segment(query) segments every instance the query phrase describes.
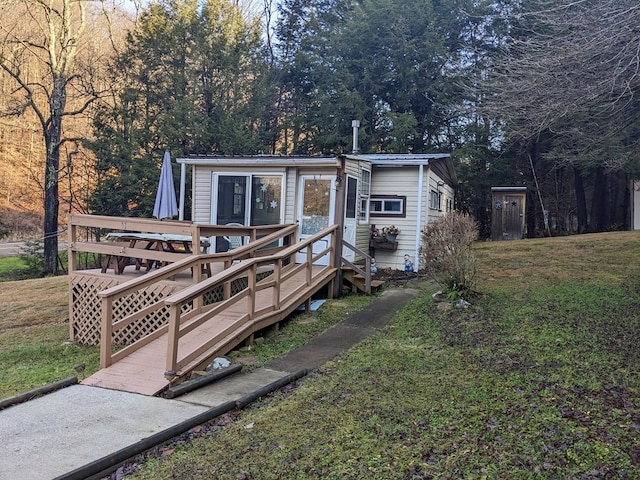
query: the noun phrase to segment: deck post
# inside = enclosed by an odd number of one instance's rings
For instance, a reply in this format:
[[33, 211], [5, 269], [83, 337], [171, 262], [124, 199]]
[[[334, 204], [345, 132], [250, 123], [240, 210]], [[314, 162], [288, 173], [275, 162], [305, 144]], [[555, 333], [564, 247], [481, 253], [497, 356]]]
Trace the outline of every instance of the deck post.
[[168, 340], [167, 347], [166, 370], [168, 372], [177, 372], [178, 343], [179, 339], [180, 315], [180, 304], [172, 304], [170, 307], [170, 317], [168, 327]]
[[108, 368], [112, 363], [111, 351], [112, 347], [112, 337], [113, 327], [112, 323], [113, 313], [113, 306], [111, 297], [103, 297], [101, 304], [101, 329], [100, 352], [100, 368]]
[[[77, 235], [76, 227], [72, 221], [73, 216], [69, 215], [69, 223], [68, 254], [68, 278], [71, 279], [73, 273], [77, 268], [77, 253], [75, 252], [74, 245]], [[73, 323], [74, 315], [74, 301], [73, 288], [69, 288], [69, 299], [68, 303], [69, 317], [69, 338], [73, 341], [75, 341], [74, 322]]]
[[248, 310], [249, 320], [252, 320], [255, 316], [255, 297], [256, 293], [257, 273], [257, 265], [255, 262], [250, 268], [248, 272], [248, 288], [249, 292], [248, 299]]
[[312, 277], [313, 255], [313, 243], [310, 243], [307, 248], [306, 271], [306, 282], [307, 286], [310, 286], [312, 282]]
[[76, 225], [71, 222], [71, 216], [69, 222], [68, 255], [68, 269], [69, 273], [77, 269], [77, 253], [73, 247], [77, 239], [77, 229]]
[[[330, 266], [337, 269], [336, 276], [328, 283], [328, 298], [332, 298], [340, 296], [340, 290], [342, 283], [342, 272], [341, 268], [342, 260], [342, 253], [343, 249], [342, 244], [343, 240], [342, 235], [343, 225], [339, 225], [338, 229], [333, 231], [331, 237], [331, 244], [332, 252]], [[341, 235], [337, 235], [339, 231]], [[342, 218], [344, 219], [344, 213]]]
[[[201, 245], [200, 228], [197, 224], [193, 224], [192, 229], [192, 246], [191, 244], [192, 255], [201, 255]], [[201, 264], [196, 265], [192, 269], [192, 283], [196, 284], [200, 282], [202, 278], [202, 268]], [[195, 310], [200, 311], [203, 305], [203, 297], [199, 296], [193, 300], [193, 306]]]
[[371, 294], [371, 257], [367, 256], [365, 258], [365, 291], [367, 294]]
[[280, 291], [282, 268], [282, 259], [278, 259], [274, 264], [273, 279], [274, 283], [272, 300], [275, 310], [280, 310]]
[[[225, 281], [223, 287], [223, 300], [228, 300], [231, 296], [231, 281]], [[231, 259], [227, 258], [224, 262], [224, 270], [226, 270], [231, 267], [232, 263]]]

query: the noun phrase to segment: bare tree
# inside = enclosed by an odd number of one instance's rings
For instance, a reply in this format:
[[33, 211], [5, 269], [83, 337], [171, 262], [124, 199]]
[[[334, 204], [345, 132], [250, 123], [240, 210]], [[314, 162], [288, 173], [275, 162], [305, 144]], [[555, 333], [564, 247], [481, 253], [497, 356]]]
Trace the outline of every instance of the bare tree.
[[44, 137], [45, 155], [43, 184], [44, 198], [44, 274], [57, 273], [60, 156], [62, 146], [68, 142], [76, 142], [80, 139], [66, 136], [63, 126], [67, 120], [80, 117], [99, 94], [95, 87], [98, 59], [87, 62], [77, 62], [79, 52], [88, 47], [85, 33], [89, 20], [87, 10], [88, 0], [3, 0], [0, 4], [0, 70], [14, 82], [9, 102], [4, 102], [3, 116], [21, 116], [28, 112], [34, 115]]
[[[573, 173], [578, 231], [595, 231], [605, 228], [618, 228], [625, 220], [606, 218], [605, 212], [626, 211], [601, 192], [618, 189], [623, 193], [625, 177], [640, 174], [640, 27], [640, 4], [635, 0], [527, 0], [503, 17], [511, 32], [500, 48], [500, 54], [492, 56], [493, 63], [477, 91], [483, 102], [477, 107], [481, 113], [502, 125], [510, 147], [528, 157], [532, 174], [566, 170]], [[536, 229], [534, 202], [528, 202], [529, 231]], [[585, 189], [590, 189], [592, 198], [590, 216]]]
[[519, 138], [532, 139], [545, 129], [570, 140], [571, 151], [582, 153], [613, 143], [627, 147], [618, 151], [619, 158], [628, 160], [633, 151], [638, 151], [638, 137], [634, 134], [640, 117], [637, 96], [640, 90], [640, 4], [635, 0], [539, 0], [531, 3], [530, 10], [511, 17], [514, 34], [505, 47], [503, 56], [498, 58], [487, 82], [484, 109], [504, 120], [511, 134]]

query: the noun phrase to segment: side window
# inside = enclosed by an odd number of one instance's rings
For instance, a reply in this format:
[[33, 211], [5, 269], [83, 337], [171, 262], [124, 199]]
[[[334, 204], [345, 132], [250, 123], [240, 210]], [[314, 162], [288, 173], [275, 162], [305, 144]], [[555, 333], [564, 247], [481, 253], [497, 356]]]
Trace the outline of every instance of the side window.
[[441, 193], [434, 190], [431, 190], [430, 197], [430, 208], [436, 210], [441, 211], [441, 199], [442, 195]]
[[372, 196], [370, 200], [370, 215], [373, 217], [406, 217], [406, 196]]
[[360, 199], [359, 222], [362, 223], [368, 223], [370, 213], [369, 209], [371, 178], [371, 171], [363, 169], [361, 171], [361, 180]]

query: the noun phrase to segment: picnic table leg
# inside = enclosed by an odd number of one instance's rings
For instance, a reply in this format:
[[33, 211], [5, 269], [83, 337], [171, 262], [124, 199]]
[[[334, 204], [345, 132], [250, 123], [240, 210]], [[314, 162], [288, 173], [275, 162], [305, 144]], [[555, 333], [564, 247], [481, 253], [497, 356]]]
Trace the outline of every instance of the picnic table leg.
[[116, 267], [118, 275], [123, 273], [126, 266], [128, 264], [129, 258], [125, 256], [119, 256], [117, 257], [116, 258]]
[[108, 269], [110, 261], [111, 261], [111, 255], [106, 255], [102, 262], [101, 269], [101, 273], [106, 273], [107, 269]]

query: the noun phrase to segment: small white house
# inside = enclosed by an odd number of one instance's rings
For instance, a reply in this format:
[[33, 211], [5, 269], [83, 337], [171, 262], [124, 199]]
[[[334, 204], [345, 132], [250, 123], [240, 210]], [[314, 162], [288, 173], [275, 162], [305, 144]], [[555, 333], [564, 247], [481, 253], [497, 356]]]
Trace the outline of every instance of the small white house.
[[[417, 269], [422, 229], [430, 220], [453, 210], [455, 185], [457, 181], [449, 154], [378, 154], [374, 155], [356, 154], [335, 157], [255, 156], [238, 157], [195, 156], [176, 160], [182, 167], [180, 194], [180, 211], [184, 212], [184, 199], [186, 167], [191, 165], [192, 185], [192, 219], [195, 223], [259, 225], [286, 223], [297, 223], [299, 227], [299, 238], [304, 238], [334, 223], [341, 226], [342, 239], [374, 257], [378, 266], [404, 269], [406, 253]], [[372, 228], [381, 229], [394, 224], [400, 231], [396, 242], [375, 242], [371, 237]], [[230, 247], [222, 237], [213, 242], [214, 251], [224, 251]], [[342, 254], [352, 261], [358, 259], [352, 250], [346, 248]]]
[[[371, 184], [367, 199], [368, 209], [365, 210], [365, 201], [361, 202], [360, 219], [367, 225], [380, 231], [386, 227], [394, 226], [401, 230], [394, 245], [379, 243], [370, 238], [370, 255], [374, 257], [378, 266], [404, 269], [406, 254], [417, 270], [419, 266], [419, 249], [421, 241], [421, 233], [427, 223], [440, 216], [454, 210], [454, 191], [457, 181], [452, 162], [449, 154], [372, 154], [370, 155], [347, 156], [348, 159], [360, 159], [371, 163]], [[363, 191], [363, 197], [367, 195], [367, 191]]]

